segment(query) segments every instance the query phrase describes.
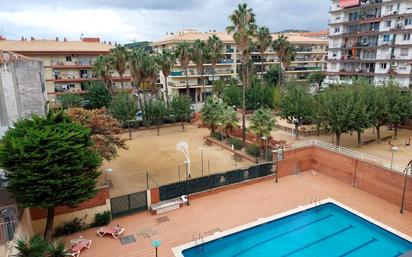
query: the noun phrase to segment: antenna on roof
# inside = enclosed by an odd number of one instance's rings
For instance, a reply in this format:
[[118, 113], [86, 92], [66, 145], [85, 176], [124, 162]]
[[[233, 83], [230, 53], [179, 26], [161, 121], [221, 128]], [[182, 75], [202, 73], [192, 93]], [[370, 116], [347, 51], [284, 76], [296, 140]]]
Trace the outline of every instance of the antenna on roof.
[[82, 32], [81, 30], [80, 40], [82, 40], [84, 36], [83, 30]]
[[135, 43], [137, 42], [135, 36], [132, 40], [130, 39], [127, 41]]

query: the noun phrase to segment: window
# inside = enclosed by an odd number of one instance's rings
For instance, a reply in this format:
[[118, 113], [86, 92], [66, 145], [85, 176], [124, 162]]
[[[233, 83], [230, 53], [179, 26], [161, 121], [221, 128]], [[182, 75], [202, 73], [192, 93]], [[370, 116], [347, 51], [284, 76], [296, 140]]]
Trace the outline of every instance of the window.
[[390, 6], [386, 6], [386, 11], [388, 12], [392, 12], [393, 9], [393, 5], [388, 5]]
[[411, 36], [411, 34], [409, 33], [405, 33], [404, 36], [403, 40], [405, 41], [410, 40]]
[[404, 24], [407, 25], [412, 25], [412, 18], [407, 18], [406, 20], [405, 18]]
[[391, 27], [391, 22], [393, 21], [389, 20], [385, 22], [385, 26], [387, 27]]
[[390, 40], [390, 35], [384, 35], [383, 38], [384, 43], [385, 42], [389, 42]]
[[71, 56], [66, 56], [66, 60], [67, 62], [71, 62], [72, 60]]
[[340, 28], [338, 27], [336, 27], [334, 31], [335, 33], [339, 33], [340, 32]]
[[408, 56], [409, 54], [409, 48], [401, 48], [400, 55], [403, 56]]
[[387, 63], [381, 63], [380, 66], [380, 68], [385, 70], [387, 67]]

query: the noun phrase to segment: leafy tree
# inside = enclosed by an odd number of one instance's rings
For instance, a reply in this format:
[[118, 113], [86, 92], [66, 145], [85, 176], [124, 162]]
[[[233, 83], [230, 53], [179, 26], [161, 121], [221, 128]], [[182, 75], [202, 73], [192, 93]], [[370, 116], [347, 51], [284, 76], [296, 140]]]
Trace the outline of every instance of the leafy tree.
[[312, 97], [309, 93], [307, 87], [294, 85], [286, 88], [286, 90], [282, 95], [280, 102], [280, 107], [281, 111], [280, 116], [285, 119], [293, 121], [295, 126], [295, 133], [297, 140], [299, 137], [299, 126], [305, 121], [310, 119], [312, 110]]
[[74, 121], [84, 126], [89, 128], [91, 131], [91, 136], [95, 144], [94, 145], [95, 150], [100, 154], [102, 158], [108, 161], [115, 159], [118, 156], [117, 151], [118, 148], [127, 149], [126, 143], [126, 139], [121, 138], [119, 135], [121, 133], [121, 129], [120, 125], [118, 121], [108, 114], [104, 108], [101, 109], [87, 110], [80, 108], [73, 108], [66, 111], [67, 115]]
[[201, 110], [201, 114], [202, 120], [205, 124], [209, 126], [211, 133], [210, 135], [213, 135], [217, 127], [221, 125], [225, 109], [223, 104], [218, 100], [211, 97], [209, 97], [206, 102], [203, 106]]
[[[209, 49], [206, 45], [206, 42], [198, 39], [196, 40], [195, 40], [191, 49], [190, 50], [190, 57], [195, 64], [196, 64], [197, 70], [201, 77], [202, 91], [202, 97], [205, 98], [205, 93], [204, 72], [204, 65], [206, 61], [209, 56]], [[202, 100], [205, 101], [205, 99]]]
[[109, 108], [109, 112], [113, 117], [119, 121], [122, 127], [126, 126], [128, 121], [133, 119], [134, 121], [137, 110], [137, 106], [135, 98], [131, 95], [127, 93], [121, 93], [116, 95], [113, 99], [111, 104]]
[[224, 53], [224, 45], [223, 43], [218, 36], [214, 35], [210, 36], [209, 37], [206, 44], [208, 55], [208, 59], [210, 62], [212, 66], [212, 81], [214, 81], [215, 75], [215, 68], [218, 61], [222, 59], [224, 56], [223, 51]]
[[339, 146], [340, 144], [340, 137], [342, 133], [346, 133], [351, 130], [350, 117], [352, 109], [351, 102], [351, 97], [349, 89], [342, 87], [340, 88], [331, 88], [326, 91], [323, 99], [324, 117], [325, 122], [332, 132], [334, 132], [336, 136], [336, 145]]
[[171, 109], [173, 114], [176, 118], [177, 120], [181, 122], [182, 129], [184, 132], [184, 121], [191, 118], [192, 113], [191, 104], [191, 100], [188, 96], [182, 95], [178, 95], [173, 98], [171, 104]]
[[271, 45], [272, 43], [272, 37], [271, 35], [268, 27], [262, 26], [263, 27], [258, 27], [256, 33], [256, 40], [255, 44], [259, 51], [261, 59], [261, 81], [263, 81], [264, 76], [263, 74], [265, 70], [264, 63], [264, 54]]
[[223, 127], [226, 134], [226, 137], [229, 138], [229, 134], [232, 132], [234, 128], [238, 127], [238, 123], [239, 119], [237, 117], [237, 113], [233, 107], [229, 106], [225, 106], [223, 116], [222, 114], [222, 119], [221, 123]]
[[96, 77], [101, 79], [106, 86], [112, 95], [113, 91], [111, 79], [111, 68], [112, 62], [111, 57], [110, 55], [104, 56], [101, 55], [96, 58], [96, 60], [93, 65], [92, 70], [93, 73]]
[[170, 49], [163, 49], [161, 53], [157, 57], [157, 62], [165, 78], [165, 100], [167, 105], [169, 105], [170, 100], [169, 102], [168, 83], [168, 77], [170, 74], [171, 69], [172, 69], [176, 62], [176, 57], [174, 52]]
[[236, 84], [238, 83], [232, 83], [228, 85], [228, 86], [224, 88], [223, 93], [223, 100], [225, 103], [226, 104], [230, 106], [240, 107], [241, 106], [242, 94], [241, 88]]
[[312, 110], [311, 114], [310, 119], [316, 126], [317, 132], [317, 136], [320, 136], [320, 132], [322, 127], [327, 127], [325, 115], [325, 105], [324, 103], [325, 99], [325, 95], [323, 94], [318, 94], [313, 97], [312, 106]]
[[309, 83], [314, 83], [318, 86], [317, 87], [316, 91], [319, 92], [321, 88], [321, 86], [326, 77], [325, 73], [322, 71], [316, 71], [312, 73], [307, 78]]
[[212, 89], [215, 95], [220, 98], [221, 97], [223, 96], [223, 93], [225, 89], [226, 85], [225, 81], [221, 79], [218, 80], [214, 81], [213, 82], [213, 87]]
[[251, 87], [247, 88], [246, 93], [246, 108], [249, 110], [256, 110], [260, 108], [274, 108], [275, 106], [275, 91], [273, 87], [262, 84], [260, 80], [259, 80], [255, 77], [253, 77], [251, 82]]
[[371, 90], [369, 90], [369, 94], [368, 99], [370, 99], [371, 106], [372, 110], [370, 113], [370, 118], [376, 129], [377, 135], [377, 142], [381, 141], [380, 140], [380, 127], [384, 125], [388, 122], [389, 116], [389, 103], [386, 95], [386, 91], [385, 87], [380, 86], [376, 86], [378, 87], [375, 87]]
[[0, 167], [5, 170], [9, 183], [7, 189], [22, 206], [47, 209], [47, 221], [44, 236], [48, 241], [51, 236], [55, 211], [55, 207], [64, 205], [75, 206], [95, 196], [96, 192], [95, 186], [99, 175], [98, 168], [101, 164], [102, 160], [100, 156], [93, 148], [93, 142], [90, 129], [72, 121], [62, 112], [49, 112], [45, 117], [34, 116], [30, 119], [22, 119], [17, 122], [7, 131], [0, 144]]
[[242, 134], [243, 143], [245, 143], [246, 137], [246, 91], [247, 83], [248, 79], [246, 79], [246, 70], [245, 68], [250, 59], [250, 45], [252, 41], [251, 39], [255, 32], [257, 28], [256, 23], [256, 16], [252, 8], [249, 8], [247, 4], [243, 3], [238, 5], [238, 8], [233, 11], [229, 18], [231, 24], [225, 28], [228, 33], [233, 33], [233, 38], [236, 43], [237, 49], [241, 57], [241, 64], [242, 69], [241, 73], [242, 81], [242, 122], [243, 136]]
[[266, 84], [276, 86], [279, 82], [282, 70], [280, 65], [271, 65], [268, 69], [267, 73], [265, 74], [264, 75], [264, 81]]
[[276, 120], [273, 118], [269, 109], [259, 108], [261, 109], [259, 109], [255, 111], [250, 119], [250, 126], [249, 128], [257, 135], [260, 140], [261, 141], [262, 141], [262, 137], [268, 137], [270, 136], [270, 132], [275, 128], [276, 124]]
[[186, 93], [189, 97], [190, 94], [190, 91], [188, 79], [188, 73], [187, 71], [190, 60], [190, 52], [191, 46], [188, 42], [184, 41], [178, 43], [175, 50], [177, 57], [179, 60], [181, 66], [184, 70], [185, 71], [186, 85]]
[[74, 93], [65, 93], [60, 95], [59, 96], [58, 94], [57, 99], [61, 105], [64, 109], [76, 107], [81, 107], [83, 103], [84, 100], [82, 96], [78, 94]]
[[109, 106], [112, 99], [112, 96], [110, 92], [102, 82], [98, 81], [94, 81], [86, 83], [85, 87], [87, 91], [87, 94], [85, 94], [85, 99], [87, 103], [87, 108], [96, 109], [107, 107]]
[[123, 80], [123, 76], [126, 71], [128, 67], [129, 57], [129, 53], [127, 49], [123, 46], [120, 46], [120, 45], [115, 48], [111, 49], [110, 53], [112, 65], [119, 75], [120, 77], [121, 88], [124, 89]]
[[152, 124], [157, 126], [157, 135], [160, 135], [160, 126], [164, 118], [167, 114], [167, 108], [164, 102], [160, 100], [152, 100], [148, 102], [147, 102], [145, 106], [145, 115], [147, 120], [151, 121]]
[[391, 81], [386, 85], [385, 90], [386, 94], [385, 95], [388, 101], [388, 121], [394, 125], [394, 139], [397, 139], [398, 129], [400, 124], [404, 123], [410, 119], [412, 115], [412, 101], [411, 92], [401, 89], [399, 85]]

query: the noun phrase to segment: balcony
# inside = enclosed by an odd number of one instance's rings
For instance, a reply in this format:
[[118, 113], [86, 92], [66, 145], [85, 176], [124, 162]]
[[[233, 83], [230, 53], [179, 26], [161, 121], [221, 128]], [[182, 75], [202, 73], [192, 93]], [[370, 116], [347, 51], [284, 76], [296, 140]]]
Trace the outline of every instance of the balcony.
[[226, 53], [234, 53], [234, 49], [232, 48], [226, 48]]

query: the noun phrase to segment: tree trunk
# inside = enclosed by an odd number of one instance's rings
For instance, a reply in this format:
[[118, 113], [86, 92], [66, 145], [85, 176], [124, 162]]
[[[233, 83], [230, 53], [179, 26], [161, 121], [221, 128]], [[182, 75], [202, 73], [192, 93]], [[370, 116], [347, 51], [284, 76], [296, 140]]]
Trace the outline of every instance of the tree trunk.
[[362, 144], [361, 139], [361, 134], [362, 132], [361, 131], [357, 131], [357, 135], [358, 147], [361, 147], [361, 142]]
[[47, 209], [47, 217], [46, 226], [43, 237], [44, 237], [44, 239], [50, 242], [51, 240], [53, 225], [54, 221], [54, 217], [55, 211], [54, 207], [51, 207]]
[[299, 139], [299, 124], [297, 123], [295, 123], [295, 133], [296, 139]]
[[317, 137], [321, 136], [320, 135], [320, 124], [318, 124], [316, 125], [317, 133]]
[[203, 75], [203, 66], [201, 69], [200, 75], [201, 75], [202, 91], [202, 101], [204, 102], [206, 101], [205, 96], [205, 87]]
[[241, 69], [243, 79], [242, 84], [242, 140], [244, 146], [246, 142], [246, 122], [245, 118], [246, 114], [245, 97], [245, 91], [246, 85], [244, 62], [244, 58], [242, 55], [242, 65], [241, 63], [242, 71]]
[[187, 67], [185, 67], [185, 71], [186, 85], [186, 91], [189, 98], [190, 96], [190, 90], [188, 80]]
[[398, 123], [394, 123], [394, 139], [396, 140], [397, 139], [398, 131]]
[[105, 82], [106, 86], [112, 96], [114, 96], [114, 92], [112, 86], [111, 80], [109, 79], [106, 81]]
[[212, 86], [214, 84], [215, 78], [215, 66], [213, 63], [212, 68]]
[[335, 133], [336, 135], [336, 146], [340, 146], [340, 138], [341, 134], [339, 133]]
[[169, 105], [169, 101], [168, 86], [168, 82], [167, 80], [168, 76], [165, 76], [165, 100], [168, 107]]
[[157, 135], [160, 136], [160, 121], [158, 121], [157, 124]]
[[120, 80], [121, 86], [122, 92], [124, 88], [123, 81], [123, 74], [119, 74], [120, 76]]
[[181, 122], [181, 126], [183, 131], [185, 130], [184, 124], [184, 120], [182, 118]]
[[377, 141], [379, 144], [380, 140], [380, 126], [376, 126], [375, 129], [376, 127], [377, 137]]

